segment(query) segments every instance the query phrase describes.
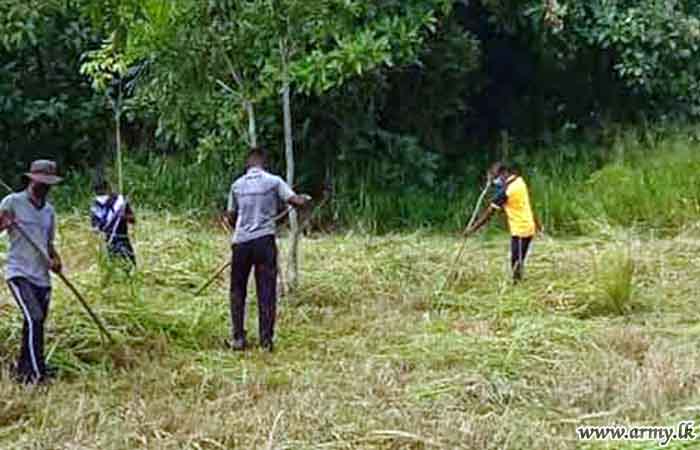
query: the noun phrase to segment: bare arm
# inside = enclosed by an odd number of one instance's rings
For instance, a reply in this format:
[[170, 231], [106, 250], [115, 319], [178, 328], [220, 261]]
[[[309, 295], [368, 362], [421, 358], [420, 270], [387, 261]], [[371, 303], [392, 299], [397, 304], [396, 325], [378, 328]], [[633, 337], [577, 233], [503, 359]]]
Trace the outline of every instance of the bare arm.
[[311, 197], [307, 195], [293, 195], [288, 199], [288, 203], [293, 206], [296, 207], [302, 207], [306, 205], [311, 199]]
[[470, 235], [476, 232], [489, 222], [493, 214], [496, 210], [491, 204], [481, 215], [477, 221], [473, 224], [471, 228], [466, 231], [465, 235]]
[[507, 190], [506, 186], [499, 186], [491, 203], [485, 211], [481, 215], [473, 226], [465, 232], [467, 236], [476, 232], [489, 222], [495, 211], [501, 210], [506, 205], [508, 197], [507, 196]]
[[0, 211], [0, 232], [2, 232], [6, 230], [11, 227], [14, 223], [14, 218], [13, 214], [7, 211]]
[[229, 226], [233, 229], [235, 229], [236, 224], [237, 220], [237, 213], [234, 211], [227, 211], [223, 214]]
[[232, 230], [235, 230], [237, 220], [238, 206], [234, 189], [234, 185], [232, 185], [229, 191], [226, 212], [225, 210], [224, 216], [228, 224]]
[[62, 273], [62, 261], [60, 256], [56, 250], [53, 243], [51, 241], [48, 246], [49, 260], [50, 258], [49, 264], [52, 271], [56, 273]]
[[128, 224], [134, 225], [136, 222], [135, 216], [133, 211], [130, 205], [128, 203], [126, 209], [125, 214], [125, 218]]
[[56, 216], [52, 216], [47, 245], [47, 248], [49, 261], [48, 261], [50, 270], [58, 274], [62, 273], [62, 262], [60, 257], [56, 249], [54, 244], [56, 231]]

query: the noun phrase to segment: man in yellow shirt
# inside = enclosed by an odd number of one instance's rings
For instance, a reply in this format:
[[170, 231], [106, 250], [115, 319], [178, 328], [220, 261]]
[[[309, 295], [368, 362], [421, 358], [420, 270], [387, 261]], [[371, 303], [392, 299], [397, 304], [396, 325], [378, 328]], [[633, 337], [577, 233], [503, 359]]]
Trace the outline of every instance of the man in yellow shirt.
[[513, 278], [516, 283], [522, 279], [524, 265], [533, 237], [541, 228], [532, 210], [528, 188], [522, 177], [512, 171], [504, 164], [499, 162], [494, 164], [489, 171], [489, 177], [493, 182], [496, 189], [496, 193], [491, 203], [474, 225], [466, 231], [467, 236], [474, 233], [489, 221], [494, 212], [503, 210], [506, 215], [511, 235], [511, 265], [513, 272]]

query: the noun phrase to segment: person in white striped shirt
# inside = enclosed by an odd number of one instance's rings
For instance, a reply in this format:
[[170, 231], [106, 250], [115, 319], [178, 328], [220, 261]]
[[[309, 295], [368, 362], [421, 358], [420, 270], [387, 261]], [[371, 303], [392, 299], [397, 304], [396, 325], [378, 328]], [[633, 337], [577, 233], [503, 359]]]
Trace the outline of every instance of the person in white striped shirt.
[[129, 226], [135, 224], [136, 220], [132, 209], [125, 196], [113, 192], [109, 184], [105, 180], [95, 184], [96, 196], [90, 209], [92, 226], [95, 231], [101, 232], [104, 236], [109, 256], [129, 261], [134, 265], [136, 264], [135, 253], [129, 237]]

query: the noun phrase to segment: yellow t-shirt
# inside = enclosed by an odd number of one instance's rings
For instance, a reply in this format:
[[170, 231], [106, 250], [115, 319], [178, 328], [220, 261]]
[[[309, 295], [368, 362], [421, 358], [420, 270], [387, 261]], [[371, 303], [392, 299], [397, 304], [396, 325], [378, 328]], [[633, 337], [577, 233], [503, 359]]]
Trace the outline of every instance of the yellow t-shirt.
[[520, 177], [512, 174], [508, 179], [505, 186], [499, 189], [495, 197], [492, 202], [492, 207], [505, 210], [511, 235], [517, 237], [531, 237], [535, 235], [536, 231], [534, 216], [531, 206], [529, 192], [525, 181]]

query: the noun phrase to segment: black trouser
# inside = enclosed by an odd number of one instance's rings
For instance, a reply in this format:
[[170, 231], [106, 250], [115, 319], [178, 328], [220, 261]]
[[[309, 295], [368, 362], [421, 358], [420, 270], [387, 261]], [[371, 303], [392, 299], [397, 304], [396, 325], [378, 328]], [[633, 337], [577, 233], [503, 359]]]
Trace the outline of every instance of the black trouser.
[[522, 237], [512, 236], [511, 243], [511, 265], [513, 273], [513, 279], [517, 281], [521, 280], [524, 272], [524, 266], [528, 252], [530, 248], [532, 237]]
[[233, 340], [245, 340], [245, 308], [248, 280], [252, 267], [255, 267], [256, 288], [258, 297], [259, 331], [261, 345], [268, 345], [272, 343], [274, 336], [274, 329], [276, 314], [277, 292], [277, 249], [274, 235], [270, 235], [233, 246], [233, 254], [231, 274], [231, 289], [230, 296]]
[[134, 251], [128, 236], [124, 236], [116, 235], [112, 240], [107, 246], [109, 256], [129, 260], [134, 266], [136, 263]]
[[21, 349], [16, 369], [17, 376], [23, 381], [40, 381], [46, 374], [46, 369], [44, 357], [44, 324], [48, 314], [51, 292], [50, 288], [37, 286], [23, 278], [13, 278], [7, 282], [24, 318], [24, 322]]

